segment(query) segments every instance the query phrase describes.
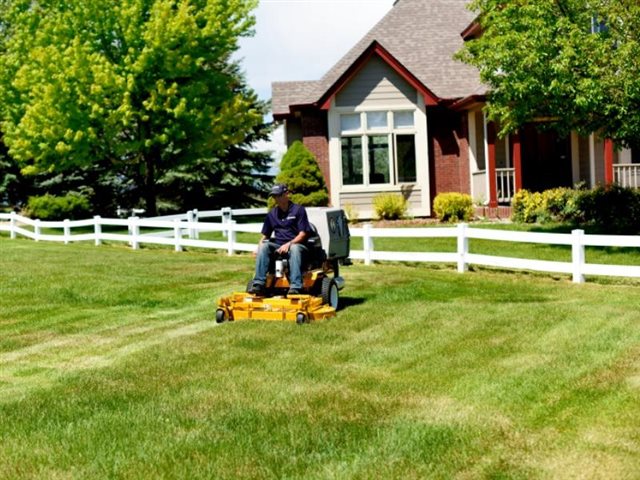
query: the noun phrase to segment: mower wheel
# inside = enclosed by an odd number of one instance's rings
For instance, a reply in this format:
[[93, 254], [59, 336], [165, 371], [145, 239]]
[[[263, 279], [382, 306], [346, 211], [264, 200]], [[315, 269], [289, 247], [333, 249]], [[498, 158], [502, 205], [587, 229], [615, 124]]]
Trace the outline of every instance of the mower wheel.
[[296, 316], [296, 323], [300, 325], [306, 323], [307, 319], [305, 314], [301, 312], [298, 312]]
[[321, 296], [323, 303], [328, 305], [337, 310], [339, 302], [339, 291], [336, 283], [333, 278], [327, 277], [323, 277], [321, 287]]
[[221, 309], [217, 309], [216, 312], [216, 322], [219, 323], [223, 323], [226, 319], [226, 314], [225, 310]]

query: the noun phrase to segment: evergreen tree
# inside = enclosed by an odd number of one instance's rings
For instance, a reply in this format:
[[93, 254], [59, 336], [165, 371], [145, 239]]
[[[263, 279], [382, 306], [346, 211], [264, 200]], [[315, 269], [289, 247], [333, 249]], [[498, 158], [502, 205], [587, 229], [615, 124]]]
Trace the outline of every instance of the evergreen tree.
[[[195, 208], [202, 209], [218, 209], [222, 207], [250, 207], [264, 204], [266, 193], [274, 178], [269, 173], [273, 159], [270, 152], [258, 151], [251, 146], [259, 141], [267, 141], [274, 128], [273, 122], [256, 125], [239, 144], [230, 146], [220, 156], [200, 159], [195, 164], [181, 167], [168, 172], [159, 182], [162, 193], [159, 200], [168, 208], [182, 211]], [[258, 101], [254, 107], [260, 111], [267, 112], [267, 103]]]
[[325, 182], [315, 156], [299, 141], [295, 141], [288, 149], [281, 161], [280, 168], [280, 172], [276, 178], [276, 182], [286, 184], [292, 193], [291, 197], [294, 202], [302, 205], [311, 206], [327, 206], [329, 201], [328, 193]]

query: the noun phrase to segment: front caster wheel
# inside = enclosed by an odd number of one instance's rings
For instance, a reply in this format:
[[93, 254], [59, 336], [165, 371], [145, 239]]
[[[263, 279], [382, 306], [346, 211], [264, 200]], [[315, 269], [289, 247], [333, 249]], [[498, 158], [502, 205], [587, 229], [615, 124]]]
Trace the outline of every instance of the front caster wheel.
[[223, 323], [226, 319], [226, 315], [227, 317], [225, 310], [221, 309], [217, 309], [216, 314], [216, 322], [219, 323]]
[[306, 323], [307, 319], [305, 314], [301, 312], [296, 314], [296, 323], [300, 325]]

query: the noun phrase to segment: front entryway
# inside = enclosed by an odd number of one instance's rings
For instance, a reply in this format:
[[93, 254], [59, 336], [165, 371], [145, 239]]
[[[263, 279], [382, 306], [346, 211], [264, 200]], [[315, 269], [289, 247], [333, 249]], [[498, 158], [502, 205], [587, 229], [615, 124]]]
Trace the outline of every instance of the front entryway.
[[563, 137], [554, 131], [540, 130], [534, 125], [526, 125], [521, 132], [522, 152], [522, 188], [532, 191], [542, 191], [557, 187], [571, 187], [573, 183], [571, 157], [571, 142], [569, 136]]

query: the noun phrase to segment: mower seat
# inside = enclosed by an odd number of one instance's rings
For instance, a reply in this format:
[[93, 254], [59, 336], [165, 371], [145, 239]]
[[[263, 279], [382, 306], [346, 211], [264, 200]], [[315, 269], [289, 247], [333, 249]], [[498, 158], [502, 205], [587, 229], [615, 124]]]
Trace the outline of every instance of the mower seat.
[[310, 224], [311, 228], [311, 232], [305, 243], [308, 249], [308, 257], [306, 261], [307, 269], [310, 270], [321, 268], [327, 257], [326, 253], [322, 246], [320, 237], [316, 227], [312, 224]]

